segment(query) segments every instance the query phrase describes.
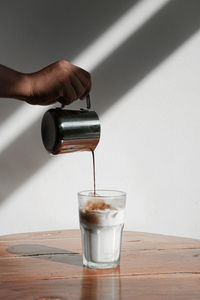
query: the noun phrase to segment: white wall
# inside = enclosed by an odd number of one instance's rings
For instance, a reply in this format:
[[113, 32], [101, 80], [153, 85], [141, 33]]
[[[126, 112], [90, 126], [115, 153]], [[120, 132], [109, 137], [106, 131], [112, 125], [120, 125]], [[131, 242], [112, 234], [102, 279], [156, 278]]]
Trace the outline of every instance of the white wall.
[[[94, 16], [94, 26], [89, 32], [77, 25], [83, 38], [78, 41], [73, 33], [74, 51], [72, 45], [67, 56], [68, 44], [63, 42], [67, 30], [61, 23], [52, 24], [51, 18], [46, 19], [47, 25], [43, 26], [43, 19], [46, 12], [45, 7], [49, 8], [48, 15], [54, 14], [58, 17], [66, 4], [71, 5], [72, 12], [78, 10], [68, 1], [46, 2], [43, 7], [35, 6], [35, 1], [30, 1], [28, 6], [24, 0], [19, 3], [25, 10], [13, 8], [13, 2], [4, 1], [3, 11], [11, 14], [8, 5], [12, 7], [12, 16], [1, 20], [0, 35], [4, 43], [1, 51], [2, 63], [28, 72], [60, 58], [68, 58], [91, 70], [93, 81], [92, 99], [95, 110], [100, 114], [102, 129], [101, 141], [96, 151], [97, 179], [97, 187], [123, 190], [128, 193], [127, 204], [126, 229], [200, 238], [200, 186], [199, 181], [200, 173], [200, 40], [199, 21], [196, 14], [200, 2], [192, 1], [154, 1], [145, 0], [137, 3], [132, 8], [133, 0], [120, 2], [113, 13], [114, 2], [112, 2], [102, 18], [97, 18], [100, 9], [96, 3], [91, 9]], [[0, 207], [0, 234], [33, 231], [78, 228], [77, 192], [83, 189], [92, 188], [92, 162], [90, 153], [76, 153], [53, 157], [49, 156], [43, 148], [40, 136], [40, 125], [43, 109], [34, 107], [9, 99], [2, 99], [0, 105]], [[118, 20], [122, 21], [119, 36], [123, 36], [123, 17], [130, 10], [138, 21], [131, 35], [125, 40], [119, 38], [119, 42], [107, 57], [101, 58], [101, 54], [105, 52], [109, 44], [106, 40], [106, 31], [110, 29], [113, 34]], [[88, 61], [87, 51], [98, 42], [99, 35], [104, 46], [98, 59], [95, 52]], [[34, 24], [34, 10], [43, 10]], [[23, 22], [24, 17], [28, 23], [26, 27]], [[79, 56], [84, 49], [85, 57]], [[87, 36], [87, 46], [83, 42]], [[52, 29], [57, 25], [59, 30]], [[44, 39], [47, 32], [48, 40]], [[148, 9], [144, 10], [144, 3]], [[13, 45], [17, 50], [13, 52]], [[17, 44], [16, 33], [19, 40]]]

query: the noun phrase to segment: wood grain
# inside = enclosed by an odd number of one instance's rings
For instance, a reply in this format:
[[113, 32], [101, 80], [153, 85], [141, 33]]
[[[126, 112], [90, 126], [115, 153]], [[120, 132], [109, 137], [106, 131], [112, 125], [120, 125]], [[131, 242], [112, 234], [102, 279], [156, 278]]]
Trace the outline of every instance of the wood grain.
[[24, 300], [34, 300], [38, 299], [43, 300], [49, 299], [84, 300], [119, 300], [123, 299], [140, 300], [169, 300], [200, 300], [200, 277], [197, 275], [183, 274], [179, 275], [173, 274], [175, 275], [150, 275], [131, 277], [121, 277], [117, 278], [113, 277], [103, 278], [102, 277], [61, 279], [26, 281], [19, 281], [0, 283], [0, 299], [7, 299], [12, 300], [17, 299]]
[[124, 232], [123, 237], [121, 262], [120, 266], [114, 269], [98, 270], [83, 268], [82, 264], [80, 234], [79, 230], [73, 230], [69, 231], [60, 231], [10, 235], [0, 237], [0, 299], [93, 299], [91, 300], [108, 299], [181, 299], [200, 299], [200, 242], [199, 240], [168, 236], [134, 232]]

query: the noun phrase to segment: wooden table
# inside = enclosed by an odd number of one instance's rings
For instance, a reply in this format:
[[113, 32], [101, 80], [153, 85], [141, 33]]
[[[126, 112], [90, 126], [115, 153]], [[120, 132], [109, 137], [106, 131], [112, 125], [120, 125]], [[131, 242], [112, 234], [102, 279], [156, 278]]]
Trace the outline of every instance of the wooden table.
[[142, 300], [149, 299], [172, 299], [191, 300], [200, 299], [200, 240], [189, 239], [169, 236], [134, 232], [124, 232], [123, 237], [121, 262], [120, 266], [114, 269], [100, 270], [88, 269], [82, 267], [80, 232], [77, 230], [60, 231], [33, 233], [10, 235], [0, 237], [0, 300], [13, 299], [41, 299], [39, 300], [55, 299], [105, 300], [132, 299]]

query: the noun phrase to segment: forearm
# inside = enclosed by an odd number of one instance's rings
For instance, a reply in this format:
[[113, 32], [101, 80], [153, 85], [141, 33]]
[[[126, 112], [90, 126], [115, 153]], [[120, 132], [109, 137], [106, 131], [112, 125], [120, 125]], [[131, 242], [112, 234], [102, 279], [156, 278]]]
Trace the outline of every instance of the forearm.
[[0, 65], [0, 97], [3, 98], [14, 98], [22, 100], [26, 100], [27, 99], [29, 94], [30, 94], [30, 86], [29, 82], [28, 75], [16, 71], [2, 65]]

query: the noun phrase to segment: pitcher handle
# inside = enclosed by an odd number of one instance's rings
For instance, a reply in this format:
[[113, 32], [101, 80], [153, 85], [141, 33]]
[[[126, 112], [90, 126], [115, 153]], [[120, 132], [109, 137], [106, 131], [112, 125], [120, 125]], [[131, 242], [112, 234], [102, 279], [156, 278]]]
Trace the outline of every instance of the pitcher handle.
[[86, 101], [87, 109], [90, 109], [91, 107], [90, 95], [88, 94], [86, 97]]
[[[86, 97], [86, 103], [87, 109], [90, 109], [91, 107], [91, 102], [89, 93]], [[61, 108], [64, 108], [65, 106], [66, 105], [62, 103], [61, 106]]]

